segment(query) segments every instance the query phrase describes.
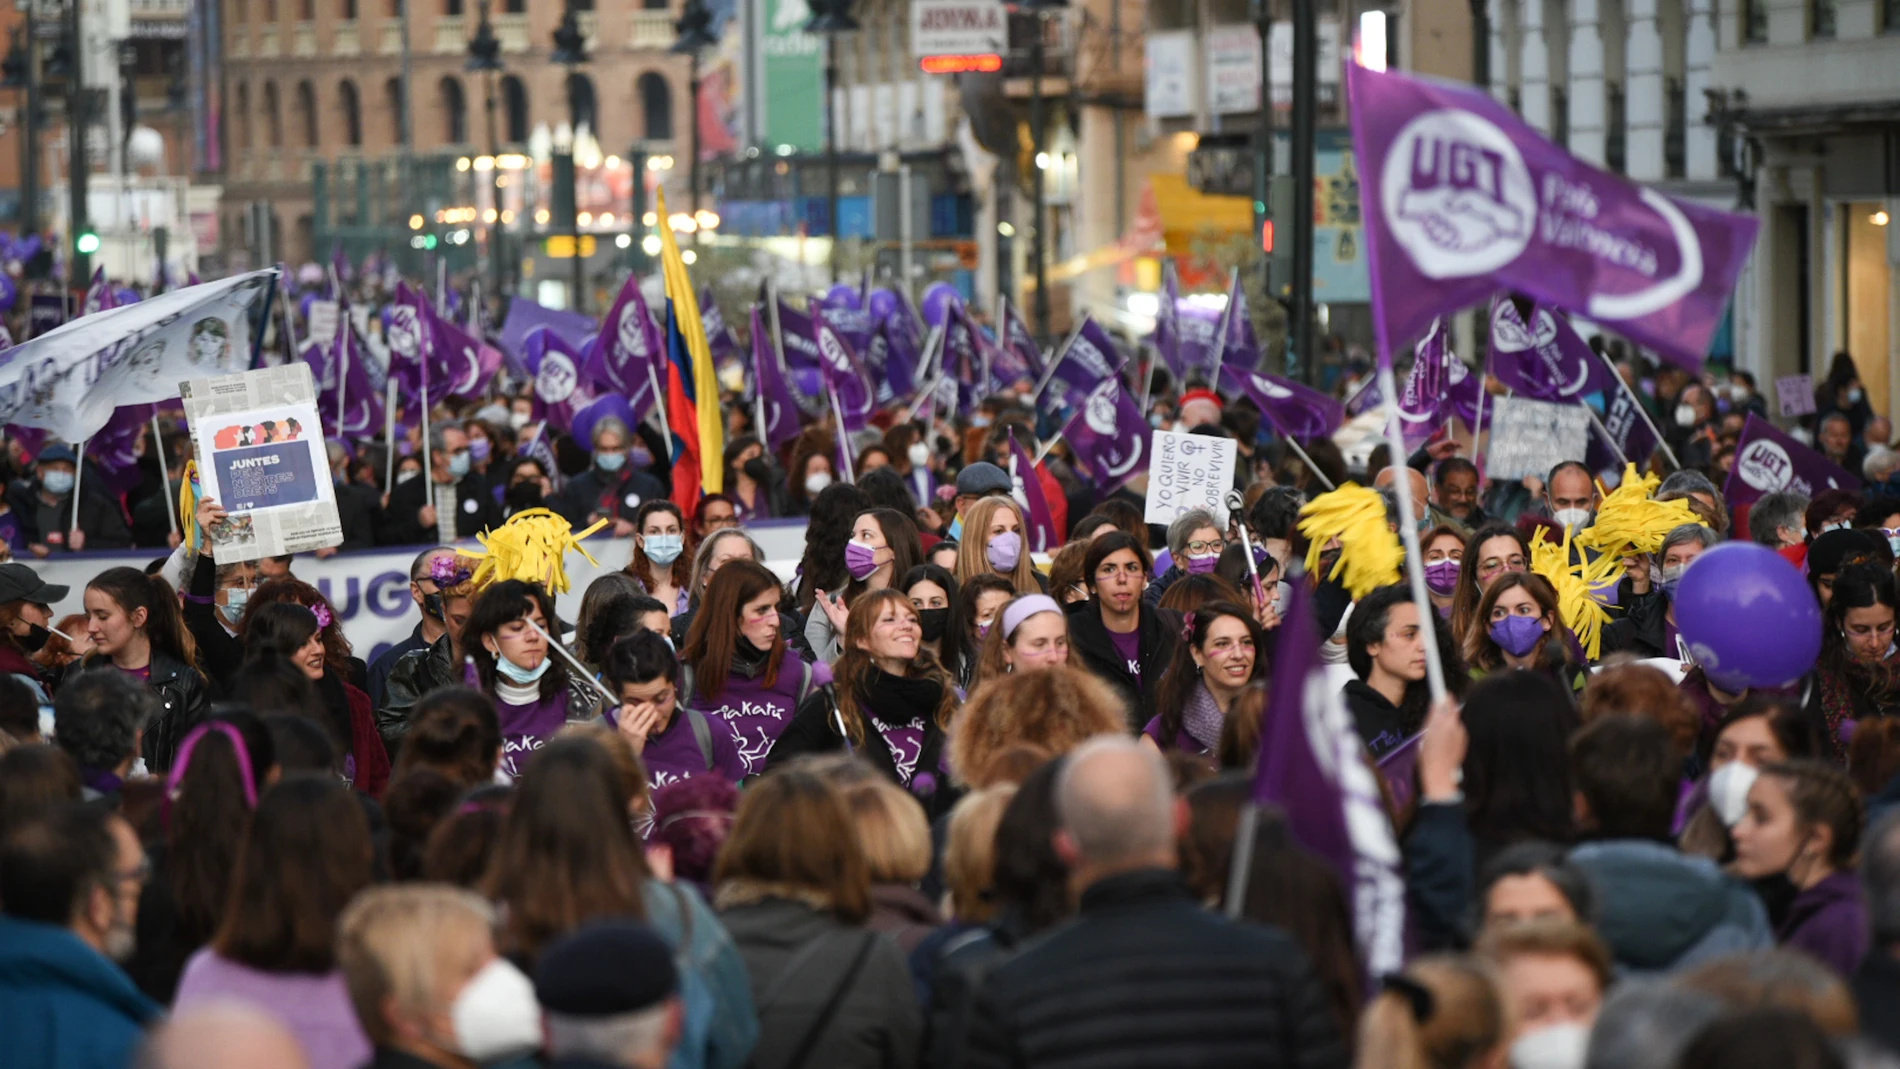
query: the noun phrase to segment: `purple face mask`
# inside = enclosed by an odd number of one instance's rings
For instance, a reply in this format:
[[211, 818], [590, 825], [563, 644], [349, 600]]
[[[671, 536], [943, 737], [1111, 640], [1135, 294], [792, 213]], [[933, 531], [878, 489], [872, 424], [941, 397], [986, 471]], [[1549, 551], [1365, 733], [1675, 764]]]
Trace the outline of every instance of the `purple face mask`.
[[1213, 573], [1219, 559], [1219, 554], [1207, 554], [1200, 556], [1189, 556], [1185, 558], [1184, 566], [1187, 573], [1197, 575]]
[[1521, 657], [1531, 653], [1545, 633], [1540, 617], [1511, 615], [1492, 624], [1488, 632], [1493, 640], [1504, 650], [1513, 656]]
[[1425, 569], [1426, 583], [1431, 593], [1443, 597], [1455, 594], [1461, 567], [1460, 561], [1445, 559], [1427, 564]]
[[1013, 571], [1021, 560], [1022, 540], [1017, 532], [1004, 532], [991, 538], [986, 545], [986, 556], [991, 567], [1000, 573]]
[[877, 550], [861, 542], [853, 541], [848, 543], [845, 549], [845, 559], [847, 570], [854, 580], [862, 581], [869, 578], [881, 565], [876, 559]]

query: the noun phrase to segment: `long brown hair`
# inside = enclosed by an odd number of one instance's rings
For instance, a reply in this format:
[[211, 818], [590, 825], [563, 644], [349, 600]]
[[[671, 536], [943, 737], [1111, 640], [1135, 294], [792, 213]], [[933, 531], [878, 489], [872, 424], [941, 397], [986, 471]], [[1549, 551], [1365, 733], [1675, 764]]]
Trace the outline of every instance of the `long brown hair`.
[[1496, 522], [1483, 525], [1466, 541], [1458, 581], [1458, 588], [1454, 595], [1450, 622], [1453, 632], [1462, 642], [1474, 617], [1478, 615], [1478, 605], [1485, 591], [1478, 585], [1477, 575], [1480, 566], [1481, 548], [1485, 542], [1498, 538], [1508, 538], [1514, 541], [1528, 568], [1530, 557], [1529, 547], [1523, 535], [1510, 525]]
[[141, 629], [154, 652], [161, 652], [193, 668], [197, 668], [197, 649], [195, 641], [184, 623], [178, 597], [168, 582], [157, 576], [148, 576], [137, 568], [122, 566], [105, 570], [87, 584], [87, 589], [100, 591], [115, 601], [128, 616], [141, 608], [147, 610], [147, 620]]
[[[752, 561], [734, 560], [722, 566], [715, 572], [686, 636], [680, 659], [694, 672], [694, 693], [716, 699], [725, 686], [741, 634], [741, 614], [745, 605], [768, 591], [777, 591], [782, 598], [783, 587], [776, 575], [763, 565]], [[768, 655], [763, 681], [767, 688], [775, 685], [788, 646], [782, 627]]]
[[[894, 587], [865, 593], [851, 608], [842, 644], [843, 652], [833, 667], [837, 709], [853, 746], [862, 744], [865, 737], [864, 717], [859, 705], [859, 691], [876, 664], [867, 649], [873, 629], [888, 607], [917, 617], [917, 612], [906, 594]], [[947, 729], [958, 704], [953, 680], [920, 641], [918, 653], [906, 669], [906, 677], [931, 679], [940, 685], [942, 693], [933, 718], [938, 727]]]
[[1183, 728], [1185, 706], [1204, 679], [1203, 671], [1195, 662], [1193, 653], [1204, 650], [1213, 622], [1226, 618], [1238, 620], [1245, 626], [1247, 635], [1254, 645], [1254, 662], [1249, 682], [1260, 681], [1268, 676], [1266, 641], [1251, 613], [1232, 601], [1210, 601], [1185, 616], [1181, 642], [1176, 644], [1174, 653], [1158, 684], [1156, 704], [1160, 711], [1160, 744], [1164, 751], [1173, 745]]
[[869, 869], [854, 821], [840, 791], [819, 774], [795, 766], [770, 773], [743, 793], [730, 834], [719, 856], [714, 876], [722, 906], [730, 901], [739, 884], [749, 884], [768, 892], [787, 892], [819, 902], [846, 924], [861, 924], [871, 912]]
[[[895, 588], [909, 572], [923, 561], [920, 536], [916, 524], [909, 516], [890, 508], [872, 508], [859, 513], [852, 526], [855, 531], [856, 520], [869, 516], [881, 530], [886, 544], [893, 554], [889, 585]], [[868, 580], [852, 579], [845, 588], [844, 597], [847, 604], [853, 603], [867, 588]]]
[[590, 920], [605, 917], [644, 917], [642, 892], [648, 872], [621, 798], [618, 774], [609, 754], [594, 739], [561, 735], [538, 751], [519, 780], [483, 885], [486, 896], [504, 906], [503, 949], [531, 960], [552, 940]]
[[[682, 550], [669, 569], [669, 578], [672, 584], [681, 589], [687, 589], [691, 576], [696, 541], [681, 509], [670, 500], [659, 498], [646, 501], [639, 506], [634, 519], [636, 534], [644, 527], [645, 520], [656, 512], [668, 512], [680, 523], [682, 537]], [[647, 592], [651, 592], [654, 586], [653, 561], [648, 557], [640, 540], [635, 538], [632, 557], [624, 570], [626, 574], [640, 581]]]
[[[341, 616], [317, 587], [289, 576], [262, 583], [251, 594], [237, 626], [238, 638], [247, 640], [253, 615], [264, 606], [279, 602], [288, 602], [302, 606], [318, 615], [318, 630], [324, 650], [325, 669], [339, 674], [345, 672], [353, 648], [343, 632]], [[287, 654], [296, 652], [286, 649]]]
[[1496, 577], [1485, 592], [1463, 638], [1465, 661], [1473, 669], [1495, 670], [1505, 664], [1501, 649], [1489, 635], [1490, 615], [1503, 593], [1520, 587], [1527, 591], [1543, 613], [1552, 618], [1552, 625], [1532, 651], [1531, 657], [1534, 664], [1560, 663], [1569, 659], [1567, 641], [1570, 633], [1562, 618], [1556, 593], [1548, 580], [1534, 572], [1506, 572]]
[[364, 812], [347, 786], [329, 777], [306, 776], [284, 780], [264, 793], [238, 852], [222, 924], [212, 945], [222, 958], [268, 972], [328, 973], [334, 966], [335, 922], [351, 899], [372, 882], [374, 849]]
[[1004, 577], [1010, 581], [1018, 594], [1040, 593], [1043, 589], [1037, 580], [1028, 542], [1028, 525], [1022, 511], [1013, 499], [993, 495], [982, 498], [972, 505], [963, 517], [962, 536], [958, 549], [956, 577], [960, 584], [967, 583], [976, 575], [997, 574], [987, 559], [987, 532], [996, 511], [1007, 508], [1016, 515], [1022, 548], [1016, 568]]

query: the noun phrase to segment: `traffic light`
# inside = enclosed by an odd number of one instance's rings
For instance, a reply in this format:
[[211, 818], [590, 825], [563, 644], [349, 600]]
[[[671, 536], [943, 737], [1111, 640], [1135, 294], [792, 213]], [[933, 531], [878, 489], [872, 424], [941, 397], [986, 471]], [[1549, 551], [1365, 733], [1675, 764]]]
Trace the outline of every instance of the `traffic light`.
[[1270, 264], [1270, 292], [1277, 296], [1285, 293], [1292, 281], [1292, 237], [1296, 230], [1293, 225], [1295, 179], [1290, 175], [1273, 175], [1269, 183], [1268, 211], [1262, 229], [1262, 246]]
[[102, 244], [97, 233], [89, 228], [81, 231], [76, 235], [74, 245], [76, 252], [82, 255], [90, 255], [96, 253]]

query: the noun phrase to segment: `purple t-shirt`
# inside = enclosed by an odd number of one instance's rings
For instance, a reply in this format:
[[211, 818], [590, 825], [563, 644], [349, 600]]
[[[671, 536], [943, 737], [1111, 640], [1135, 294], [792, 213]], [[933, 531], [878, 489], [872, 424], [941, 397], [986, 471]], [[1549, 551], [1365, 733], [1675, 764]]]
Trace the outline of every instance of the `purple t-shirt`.
[[511, 777], [519, 776], [532, 752], [542, 747], [565, 725], [568, 695], [565, 690], [552, 699], [540, 699], [530, 704], [518, 706], [497, 702], [497, 712], [503, 743], [501, 770]]
[[[926, 729], [926, 721], [922, 714], [905, 721], [893, 723], [875, 711], [866, 709], [871, 724], [889, 751], [900, 781], [908, 788], [917, 770]], [[934, 774], [936, 770], [926, 769]]]
[[781, 664], [775, 686], [765, 687], [764, 678], [749, 679], [735, 673], [728, 676], [726, 683], [716, 698], [708, 696], [696, 686], [692, 705], [706, 715], [716, 732], [722, 726], [731, 736], [735, 750], [748, 776], [762, 772], [772, 746], [794, 716], [806, 671], [802, 658], [788, 652]]
[[[1184, 726], [1178, 731], [1171, 747], [1184, 753], [1200, 755], [1208, 752], [1192, 736]], [[1146, 724], [1142, 733], [1152, 740], [1164, 753], [1170, 749], [1170, 743], [1162, 737], [1161, 715], [1157, 715]]]
[[1126, 671], [1133, 676], [1137, 686], [1141, 686], [1141, 665], [1139, 651], [1139, 630], [1123, 633], [1109, 630], [1108, 634], [1116, 650], [1123, 660]]
[[701, 750], [687, 710], [677, 708], [666, 729], [648, 739], [642, 755], [652, 791], [699, 776], [714, 774], [736, 784], [746, 773], [746, 767], [735, 748], [732, 734], [718, 721], [708, 717], [708, 737], [712, 768], [709, 773], [707, 755]]

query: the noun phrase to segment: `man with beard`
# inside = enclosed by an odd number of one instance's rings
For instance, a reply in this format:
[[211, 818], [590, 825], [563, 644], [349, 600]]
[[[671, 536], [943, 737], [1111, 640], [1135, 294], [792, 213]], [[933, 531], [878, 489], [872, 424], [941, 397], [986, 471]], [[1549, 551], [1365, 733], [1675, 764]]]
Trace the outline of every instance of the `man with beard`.
[[132, 827], [118, 815], [95, 804], [63, 803], [17, 821], [0, 840], [0, 1034], [7, 1036], [6, 1064], [19, 1069], [117, 1069], [127, 1064], [145, 1026], [160, 1016], [160, 1008], [139, 991], [117, 963], [133, 953], [138, 902], [150, 868]]

